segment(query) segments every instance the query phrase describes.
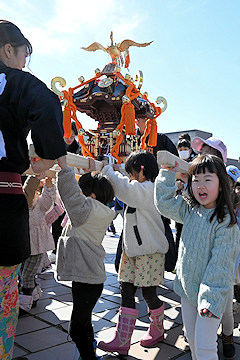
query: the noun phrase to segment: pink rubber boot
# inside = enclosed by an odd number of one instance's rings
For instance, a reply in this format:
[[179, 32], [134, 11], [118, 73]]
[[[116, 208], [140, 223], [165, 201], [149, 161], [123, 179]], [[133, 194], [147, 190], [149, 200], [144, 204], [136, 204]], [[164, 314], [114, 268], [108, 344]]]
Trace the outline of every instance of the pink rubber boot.
[[132, 334], [135, 327], [135, 323], [138, 315], [138, 310], [131, 308], [121, 307], [119, 311], [119, 317], [115, 333], [112, 339], [108, 342], [100, 341], [97, 347], [104, 351], [109, 352], [116, 352], [123, 355], [127, 355], [130, 348], [130, 343]]
[[151, 323], [149, 328], [147, 332], [140, 340], [140, 345], [144, 346], [146, 347], [151, 346], [163, 340], [164, 338], [164, 329], [163, 325], [164, 315], [164, 302], [161, 307], [157, 309], [153, 310], [149, 310]]

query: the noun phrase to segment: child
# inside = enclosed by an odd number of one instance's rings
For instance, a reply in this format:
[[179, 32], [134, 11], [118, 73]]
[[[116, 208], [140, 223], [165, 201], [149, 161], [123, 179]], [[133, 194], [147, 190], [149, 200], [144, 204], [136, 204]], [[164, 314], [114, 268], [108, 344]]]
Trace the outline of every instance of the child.
[[125, 169], [130, 176], [130, 182], [128, 177], [114, 171], [111, 166], [107, 165], [102, 169], [102, 173], [106, 174], [110, 180], [114, 188], [117, 198], [124, 202], [126, 206], [123, 225], [123, 250], [119, 272], [119, 279], [121, 283], [121, 289], [122, 301], [118, 323], [113, 339], [107, 342], [101, 341], [97, 346], [104, 351], [116, 352], [125, 355], [129, 352], [131, 338], [135, 325], [138, 312], [135, 308], [135, 293], [138, 287], [142, 288], [143, 296], [149, 308], [150, 317], [151, 323], [147, 333], [143, 336], [139, 343], [143, 346], [149, 346], [163, 340], [164, 334], [163, 322], [164, 314], [164, 304], [158, 297], [156, 293], [157, 286], [164, 283], [164, 269], [165, 255], [168, 250], [168, 242], [165, 236], [165, 231], [161, 216], [154, 205], [154, 181], [158, 173], [158, 165], [154, 156], [146, 151], [140, 150], [131, 154], [127, 159], [125, 165]]
[[217, 350], [217, 331], [229, 297], [229, 292], [232, 286], [236, 258], [239, 250], [239, 232], [233, 207], [231, 201], [229, 183], [224, 164], [216, 155], [201, 155], [194, 159], [189, 169], [188, 192], [188, 199], [181, 196], [175, 197], [175, 175], [178, 165], [171, 169], [161, 169], [155, 183], [155, 203], [164, 215], [184, 224], [180, 243], [174, 287], [175, 292], [181, 296], [183, 322], [185, 328], [185, 332], [191, 351], [193, 360], [218, 359]]
[[193, 149], [197, 150], [201, 154], [210, 154], [215, 155], [222, 159], [225, 165], [227, 162], [227, 148], [225, 144], [221, 140], [214, 137], [211, 137], [205, 140], [199, 137], [195, 137], [192, 141], [192, 145]]
[[229, 179], [230, 184], [230, 188], [233, 189], [233, 188], [235, 184], [235, 183], [240, 176], [240, 171], [237, 167], [233, 165], [230, 165], [226, 167], [226, 169]]
[[[236, 274], [234, 281], [234, 294], [236, 301], [233, 305], [233, 314], [237, 314], [240, 310], [240, 252], [236, 263], [236, 265], [237, 269]], [[238, 200], [236, 208], [236, 215], [238, 223], [239, 228], [240, 230], [240, 177], [238, 177], [234, 184], [233, 188]]]
[[59, 163], [61, 170], [58, 175], [58, 190], [70, 220], [67, 224], [58, 242], [57, 253], [57, 275], [59, 280], [63, 280], [72, 281], [73, 310], [71, 317], [69, 332], [72, 339], [76, 344], [82, 360], [92, 360], [97, 358], [94, 351], [94, 335], [91, 321], [92, 311], [103, 290], [103, 284], [106, 279], [104, 263], [105, 253], [102, 243], [106, 231], [114, 216], [114, 211], [106, 205], [113, 200], [114, 194], [113, 188], [106, 177], [99, 174], [92, 176], [91, 173], [84, 174], [79, 180], [79, 186], [76, 180], [74, 171], [65, 162]]
[[[40, 298], [42, 292], [40, 286], [36, 284], [35, 278], [39, 266], [45, 252], [54, 249], [55, 246], [54, 241], [45, 217], [46, 212], [50, 209], [54, 202], [56, 195], [56, 187], [52, 183], [52, 178], [46, 178], [44, 186], [37, 177], [30, 176], [26, 181], [24, 185], [24, 189], [29, 205], [29, 223], [30, 233], [31, 255], [27, 258], [23, 264], [21, 273], [22, 287], [21, 293], [19, 296], [19, 305], [22, 310], [30, 310], [33, 304], [36, 305], [36, 301]], [[33, 201], [31, 195], [32, 190], [34, 193]]]
[[[191, 144], [189, 140], [185, 138], [180, 138], [177, 144], [177, 148], [178, 152], [180, 158], [188, 162], [191, 162], [196, 155], [192, 156], [193, 152], [191, 146]], [[176, 180], [176, 184], [178, 188], [177, 190], [177, 194], [182, 194], [183, 191], [187, 184], [187, 178], [185, 179], [177, 178]], [[176, 247], [178, 251], [182, 228], [182, 224], [178, 223], [175, 223], [175, 230], [176, 228], [175, 237]], [[189, 134], [183, 134], [183, 136], [187, 136]]]
[[191, 155], [192, 151], [190, 142], [189, 141], [185, 139], [182, 139], [178, 141], [177, 146], [178, 153], [180, 158], [188, 162], [190, 162], [192, 159]]
[[[233, 312], [232, 299], [233, 301], [233, 286], [229, 292], [229, 296], [225, 310], [224, 314], [223, 312], [221, 323], [222, 323], [222, 344], [223, 354], [226, 359], [232, 359], [235, 355], [235, 348], [233, 338], [234, 321]], [[226, 165], [227, 159], [227, 148], [225, 144], [219, 139], [211, 137], [206, 140], [197, 137], [193, 139], [193, 147], [199, 151], [200, 151], [200, 154], [210, 154], [218, 156]], [[231, 177], [233, 174], [229, 172], [231, 176], [228, 175], [230, 187], [230, 194], [233, 206], [235, 201], [234, 198], [234, 194], [232, 190], [233, 182]]]

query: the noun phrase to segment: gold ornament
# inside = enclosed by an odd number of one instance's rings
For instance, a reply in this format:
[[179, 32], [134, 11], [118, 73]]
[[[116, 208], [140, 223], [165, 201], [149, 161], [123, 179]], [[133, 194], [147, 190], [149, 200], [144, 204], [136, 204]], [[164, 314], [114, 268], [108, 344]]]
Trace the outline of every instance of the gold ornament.
[[158, 96], [156, 99], [156, 103], [160, 105], [163, 105], [162, 107], [160, 106], [161, 108], [161, 112], [164, 112], [167, 108], [167, 100], [162, 96]]
[[126, 95], [123, 95], [122, 99], [122, 103], [124, 104], [128, 104], [130, 102], [130, 98]]
[[81, 127], [78, 131], [78, 134], [81, 136], [85, 135], [85, 130], [82, 128]]
[[101, 73], [101, 72], [100, 68], [96, 68], [95, 70], [95, 74]]
[[54, 77], [51, 81], [51, 89], [59, 96], [63, 97], [64, 95], [65, 94], [57, 89], [55, 84], [58, 83], [59, 83], [61, 87], [65, 87], [66, 85], [66, 80], [64, 78], [60, 77]]
[[116, 67], [115, 71], [120, 73], [121, 72], [121, 68], [120, 67]]
[[143, 95], [146, 95], [144, 96], [148, 97], [148, 92], [144, 92]]
[[[123, 41], [119, 44], [114, 45], [113, 40], [113, 32], [111, 32], [110, 37], [111, 41], [111, 45], [107, 47], [102, 46], [100, 43], [96, 42], [93, 43], [87, 47], [82, 47], [80, 48], [87, 51], [91, 51], [102, 50], [110, 55], [113, 63], [117, 64], [117, 61], [121, 54], [121, 52], [126, 51], [130, 46], [145, 47], [151, 44], [153, 42], [152, 41], [148, 43], [138, 43], [131, 40], [127, 39]], [[119, 68], [115, 68], [117, 72], [121, 72], [117, 70]]]
[[135, 73], [135, 80], [137, 89], [140, 90], [142, 86], [143, 82], [143, 72], [141, 70], [137, 70]]
[[84, 76], [80, 76], [78, 79], [80, 83], [84, 82], [85, 80]]
[[131, 75], [130, 74], [126, 74], [125, 77], [126, 80], [130, 80], [131, 79]]
[[120, 132], [118, 129], [114, 129], [116, 130], [113, 130], [113, 138], [115, 138], [119, 137], [121, 133]]

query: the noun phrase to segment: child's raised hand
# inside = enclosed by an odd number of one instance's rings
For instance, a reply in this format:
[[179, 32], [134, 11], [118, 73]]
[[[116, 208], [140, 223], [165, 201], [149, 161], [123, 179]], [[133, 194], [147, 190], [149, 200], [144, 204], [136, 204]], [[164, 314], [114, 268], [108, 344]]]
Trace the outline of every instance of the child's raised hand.
[[167, 170], [172, 171], [176, 173], [178, 169], [179, 165], [177, 161], [175, 161], [175, 166], [173, 167], [169, 167], [162, 165], [161, 166], [162, 168]]
[[119, 171], [120, 173], [120, 164], [113, 164], [112, 166], [114, 171]]
[[49, 188], [53, 187], [52, 186], [52, 178], [47, 177], [45, 181], [45, 185]]
[[102, 164], [103, 164], [102, 168], [110, 164], [108, 162], [107, 160], [102, 160]]
[[215, 316], [213, 313], [208, 310], [208, 309], [205, 308], [200, 310], [200, 314], [203, 316], [206, 315], [208, 317], [215, 317], [219, 319], [221, 318]]
[[85, 173], [89, 172], [93, 172], [97, 170], [96, 169], [95, 160], [91, 157], [90, 156], [88, 157], [89, 163], [89, 168], [85, 168], [83, 169]]

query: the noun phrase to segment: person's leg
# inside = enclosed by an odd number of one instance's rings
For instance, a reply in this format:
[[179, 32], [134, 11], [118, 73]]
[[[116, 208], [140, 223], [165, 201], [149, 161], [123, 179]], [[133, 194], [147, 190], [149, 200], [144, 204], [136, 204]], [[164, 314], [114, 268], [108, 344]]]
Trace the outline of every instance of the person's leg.
[[13, 352], [15, 335], [18, 318], [18, 284], [17, 284], [20, 265], [9, 267], [0, 266], [0, 315], [0, 358], [2, 359], [11, 360]]
[[28, 256], [30, 257], [25, 260], [23, 267], [21, 276], [22, 278], [22, 290], [23, 294], [27, 295], [31, 295], [33, 290], [36, 286], [35, 277], [36, 274], [43, 257], [43, 253], [40, 254]]
[[185, 335], [187, 339], [191, 352], [192, 360], [197, 360], [196, 354], [195, 351], [195, 330], [197, 314], [197, 308], [188, 301], [183, 298], [181, 298], [181, 308]]
[[235, 355], [235, 348], [233, 340], [234, 321], [233, 314], [233, 303], [232, 305], [233, 297], [233, 285], [230, 291], [225, 311], [222, 317], [221, 324], [222, 322], [222, 336], [223, 354], [226, 359], [230, 359], [234, 357]]
[[220, 323], [221, 319], [218, 319], [215, 317], [200, 316], [198, 312], [197, 317], [195, 331], [195, 346], [196, 358], [199, 360], [218, 360], [217, 347], [217, 333]]
[[121, 288], [122, 306], [124, 307], [131, 308], [135, 309], [135, 295], [137, 288], [136, 286], [135, 286], [131, 283], [126, 282], [122, 282], [121, 284]]
[[151, 322], [148, 330], [146, 334], [141, 338], [140, 343], [143, 346], [151, 346], [164, 339], [164, 329], [163, 325], [164, 315], [164, 304], [158, 297], [156, 293], [156, 286], [152, 286], [150, 287], [146, 287], [142, 288], [143, 297], [147, 304], [149, 309], [149, 314]]
[[55, 250], [52, 251], [52, 253], [56, 254], [57, 245], [58, 241], [58, 239], [61, 235], [63, 229], [61, 225], [62, 222], [66, 213], [65, 212], [61, 215], [60, 215], [52, 225], [52, 233], [54, 240], [55, 246]]
[[162, 306], [163, 302], [159, 299], [156, 293], [157, 288], [156, 286], [152, 286], [150, 287], [146, 287], [142, 288], [142, 292], [144, 299], [146, 302], [148, 306], [148, 308], [153, 310], [158, 308]]
[[101, 295], [103, 287], [103, 284], [86, 284], [77, 282], [73, 282], [72, 285], [73, 307], [72, 315], [70, 320], [69, 333], [73, 341], [75, 342], [80, 354], [82, 360], [91, 360], [96, 359], [96, 357], [93, 346], [93, 333], [91, 320], [92, 316], [92, 311], [97, 301]]

